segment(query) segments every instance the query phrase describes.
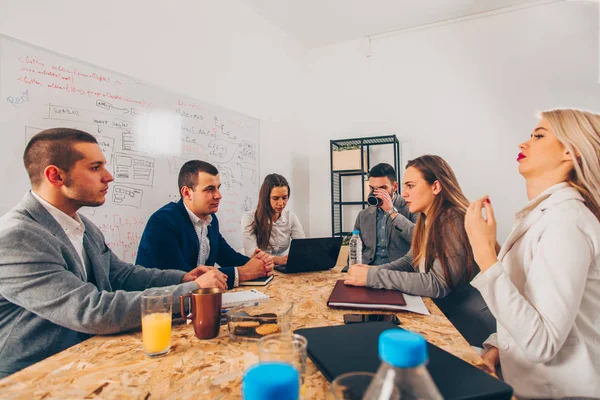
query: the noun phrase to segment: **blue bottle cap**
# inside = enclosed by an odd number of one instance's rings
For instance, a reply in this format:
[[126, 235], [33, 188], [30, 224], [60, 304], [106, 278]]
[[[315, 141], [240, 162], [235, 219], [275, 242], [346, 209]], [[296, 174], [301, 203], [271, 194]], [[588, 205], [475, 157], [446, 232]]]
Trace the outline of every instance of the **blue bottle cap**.
[[289, 364], [274, 362], [258, 364], [248, 369], [245, 374], [242, 383], [243, 400], [297, 400], [299, 396], [299, 375], [297, 370]]
[[360, 231], [358, 230], [353, 230], [352, 233], [353, 235], [357, 234], [356, 235], [360, 234]]
[[428, 357], [427, 350], [427, 342], [421, 335], [407, 331], [398, 329], [392, 329], [383, 332], [379, 337], [379, 355], [381, 360], [397, 368], [414, 368], [426, 362]]

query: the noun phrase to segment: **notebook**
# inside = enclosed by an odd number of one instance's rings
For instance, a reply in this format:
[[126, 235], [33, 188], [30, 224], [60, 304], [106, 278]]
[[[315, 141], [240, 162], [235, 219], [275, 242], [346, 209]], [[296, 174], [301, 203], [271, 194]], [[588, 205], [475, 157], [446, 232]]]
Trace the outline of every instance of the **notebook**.
[[267, 277], [263, 277], [248, 281], [240, 282], [240, 286], [266, 286], [273, 278], [273, 276], [269, 276]]
[[265, 294], [254, 289], [246, 291], [232, 292], [223, 293], [222, 298], [222, 308], [228, 308], [244, 304], [250, 303], [254, 303], [265, 302], [269, 300], [269, 296]]
[[376, 289], [363, 287], [349, 286], [345, 285], [343, 280], [338, 280], [328, 300], [327, 305], [332, 308], [349, 308], [353, 309], [386, 310], [394, 311], [405, 309], [406, 303], [404, 296], [401, 292], [393, 290]]
[[[294, 332], [305, 337], [308, 341], [307, 353], [317, 367], [329, 381], [344, 373], [356, 371], [376, 372], [380, 364], [378, 353], [378, 339], [380, 334], [387, 329], [402, 329], [389, 322], [372, 322], [357, 324], [300, 329]], [[510, 386], [472, 365], [428, 342], [429, 361], [426, 366], [444, 399], [451, 400], [483, 399], [494, 400], [510, 399], [512, 395], [512, 390]]]

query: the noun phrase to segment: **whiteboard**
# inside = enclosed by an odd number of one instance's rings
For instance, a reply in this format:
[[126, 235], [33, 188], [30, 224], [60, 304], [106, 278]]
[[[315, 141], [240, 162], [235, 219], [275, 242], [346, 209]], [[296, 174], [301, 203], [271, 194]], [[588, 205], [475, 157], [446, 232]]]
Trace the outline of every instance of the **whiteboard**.
[[212, 163], [219, 169], [223, 196], [218, 214], [221, 232], [233, 248], [242, 248], [240, 221], [243, 213], [255, 207], [258, 194], [259, 121], [245, 115], [165, 90], [123, 75], [0, 35], [0, 158], [2, 165], [0, 176], [3, 188], [0, 198], [0, 215], [6, 213], [20, 201], [31, 186], [21, 159], [25, 146], [33, 135], [44, 129], [56, 127], [76, 128], [91, 133], [97, 138], [115, 180], [110, 185], [105, 204], [98, 208], [85, 207], [80, 212], [89, 218], [103, 231], [108, 246], [122, 259], [129, 262], [135, 261], [138, 245], [146, 223], [152, 213], [170, 201], [178, 201], [180, 197], [177, 182], [179, 169], [187, 160], [198, 159]]

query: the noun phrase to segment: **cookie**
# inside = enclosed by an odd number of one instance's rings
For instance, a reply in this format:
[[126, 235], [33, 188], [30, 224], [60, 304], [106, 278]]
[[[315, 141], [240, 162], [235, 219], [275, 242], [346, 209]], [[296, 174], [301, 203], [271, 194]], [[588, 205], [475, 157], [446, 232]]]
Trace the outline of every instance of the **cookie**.
[[256, 317], [269, 318], [277, 318], [277, 314], [273, 313], [264, 313], [256, 315]]
[[256, 328], [256, 333], [257, 333], [262, 336], [264, 336], [272, 334], [281, 332], [279, 325], [275, 324], [264, 324]]
[[238, 326], [237, 325], [234, 329], [234, 335], [237, 336], [252, 337], [256, 336], [255, 329], [253, 328], [246, 328]]
[[261, 324], [257, 321], [244, 321], [237, 323], [238, 324], [236, 325], [242, 328], [255, 328], [259, 326]]
[[260, 317], [259, 321], [261, 325], [264, 324], [276, 324], [277, 322], [277, 318], [276, 316], [274, 317]]

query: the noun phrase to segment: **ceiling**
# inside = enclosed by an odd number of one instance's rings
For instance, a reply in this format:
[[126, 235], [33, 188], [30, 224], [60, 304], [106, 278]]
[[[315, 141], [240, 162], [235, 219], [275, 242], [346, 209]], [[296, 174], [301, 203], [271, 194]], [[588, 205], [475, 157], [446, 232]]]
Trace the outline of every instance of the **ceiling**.
[[503, 9], [508, 10], [521, 7], [543, 4], [550, 1], [530, 0], [240, 0], [272, 24], [293, 37], [308, 48], [315, 48], [386, 32], [411, 28]]

